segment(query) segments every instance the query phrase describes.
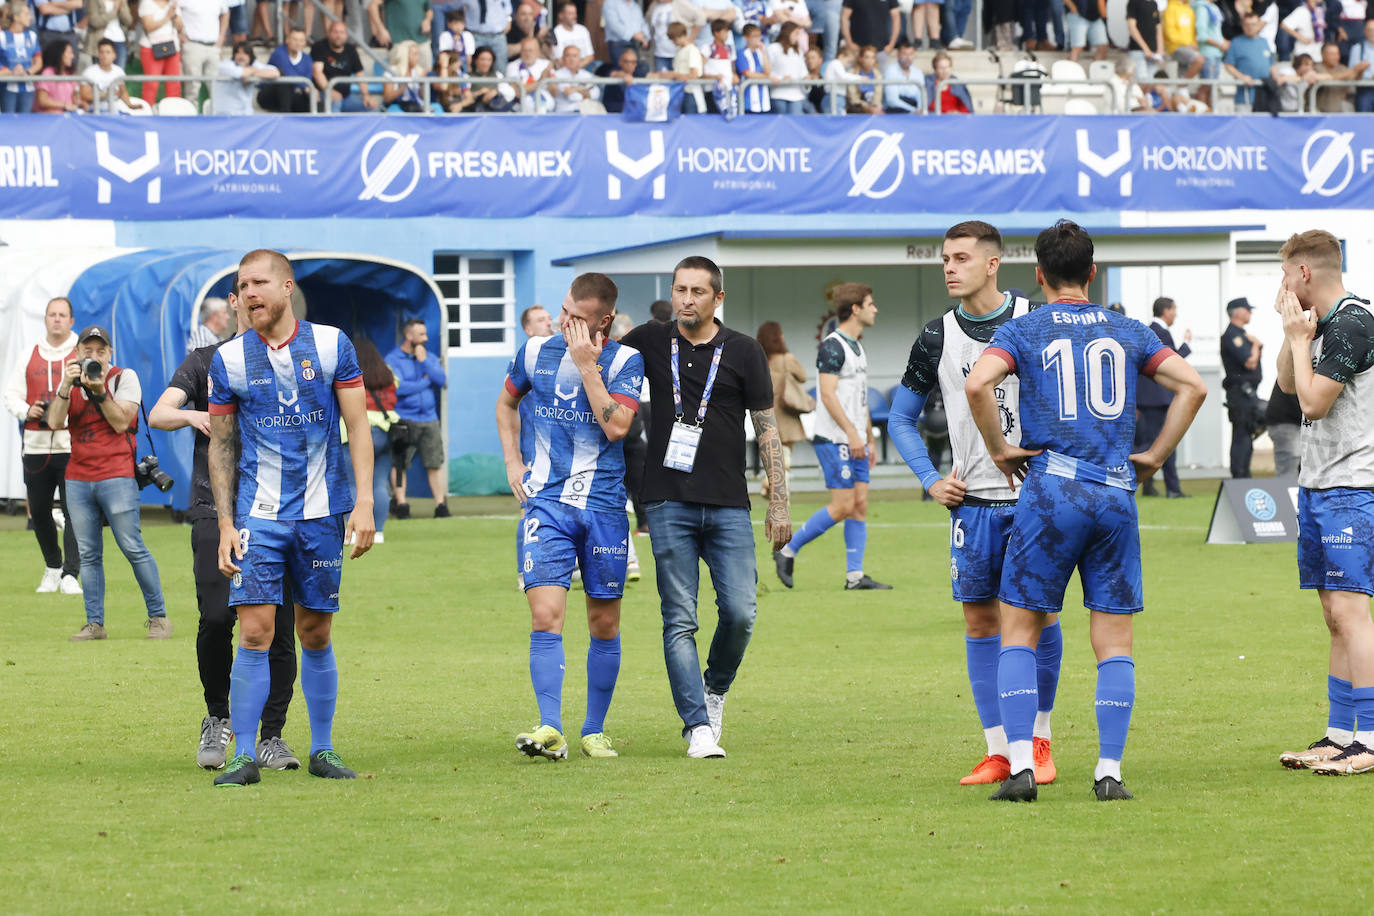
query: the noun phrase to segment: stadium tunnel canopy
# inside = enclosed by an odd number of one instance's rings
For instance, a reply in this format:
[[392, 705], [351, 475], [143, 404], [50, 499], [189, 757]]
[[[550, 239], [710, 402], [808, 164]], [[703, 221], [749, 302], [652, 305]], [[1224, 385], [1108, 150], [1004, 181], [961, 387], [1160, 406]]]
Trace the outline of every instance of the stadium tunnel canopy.
[[[243, 251], [190, 247], [146, 249], [88, 249], [53, 253], [46, 258], [30, 249], [0, 249], [0, 275], [8, 278], [0, 295], [0, 327], [4, 333], [0, 363], [7, 378], [17, 360], [25, 360], [42, 332], [42, 317], [48, 299], [64, 295], [72, 300], [77, 330], [95, 323], [109, 328], [114, 340], [116, 364], [137, 370], [142, 385], [144, 406], [151, 407], [186, 354], [186, 344], [205, 298], [226, 296]], [[285, 251], [294, 269], [307, 320], [339, 327], [352, 337], [367, 336], [384, 355], [398, 342], [400, 325], [412, 318], [424, 320], [433, 339], [444, 339], [446, 323], [440, 291], [428, 274], [412, 265], [380, 256], [331, 251]], [[161, 465], [177, 483], [167, 495], [148, 487], [142, 493], [143, 502], [187, 508], [190, 497], [192, 431], [187, 429], [172, 433], [151, 431]], [[24, 496], [17, 427], [7, 423], [0, 437], [0, 497], [14, 499]], [[140, 428], [137, 453], [147, 454], [147, 438]]]

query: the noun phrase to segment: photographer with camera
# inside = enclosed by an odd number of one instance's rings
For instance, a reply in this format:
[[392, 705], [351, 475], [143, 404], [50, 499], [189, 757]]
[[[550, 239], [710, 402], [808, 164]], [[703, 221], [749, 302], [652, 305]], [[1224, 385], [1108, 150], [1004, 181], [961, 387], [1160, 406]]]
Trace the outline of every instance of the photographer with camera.
[[[222, 342], [193, 349], [172, 376], [167, 388], [149, 412], [149, 426], [170, 431], [189, 426], [195, 429], [190, 509], [192, 555], [199, 619], [196, 641], [197, 663], [206, 707], [196, 754], [197, 765], [206, 769], [223, 769], [232, 736], [230, 725], [229, 698], [234, 649], [233, 633], [238, 614], [229, 606], [230, 580], [218, 570], [219, 525], [208, 469], [209, 429], [209, 373], [212, 357]], [[281, 737], [297, 674], [293, 603], [287, 598], [277, 608], [275, 635], [268, 651], [270, 689], [262, 717], [256, 750], [260, 765], [276, 769], [299, 769], [300, 761]], [[245, 313], [239, 309], [235, 292], [228, 293], [229, 316], [237, 318], [236, 336], [250, 328]], [[237, 277], [233, 278], [230, 288], [237, 288]]]
[[45, 415], [61, 381], [64, 364], [76, 348], [71, 302], [63, 296], [47, 302], [44, 319], [46, 336], [33, 347], [26, 362], [17, 363], [5, 389], [4, 398], [6, 408], [23, 423], [23, 475], [33, 529], [45, 561], [45, 569], [37, 593], [82, 594], [76, 577], [79, 570], [79, 555], [74, 533], [70, 525], [66, 525], [61, 545], [52, 513], [54, 495], [58, 494], [63, 514], [67, 513], [65, 476], [70, 450], [70, 438], [67, 429], [47, 426]]
[[111, 336], [104, 328], [92, 325], [80, 333], [75, 357], [66, 364], [61, 382], [48, 409], [47, 423], [53, 429], [66, 425], [71, 433], [71, 456], [66, 469], [69, 521], [77, 539], [87, 623], [69, 639], [73, 641], [105, 640], [102, 514], [108, 522], [120, 548], [130, 563], [144, 597], [148, 618], [148, 639], [169, 638], [173, 628], [167, 620], [157, 566], [141, 535], [135, 447], [141, 388], [135, 371], [113, 366]]

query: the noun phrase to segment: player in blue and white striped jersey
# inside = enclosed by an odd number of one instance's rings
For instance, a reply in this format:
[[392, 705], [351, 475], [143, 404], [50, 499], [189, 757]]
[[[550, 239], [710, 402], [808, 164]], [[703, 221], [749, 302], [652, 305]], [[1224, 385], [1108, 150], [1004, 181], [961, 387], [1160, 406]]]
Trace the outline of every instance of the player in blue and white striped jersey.
[[[1121, 784], [1120, 766], [1135, 697], [1131, 616], [1143, 609], [1139, 534], [1134, 493], [1137, 471], [1153, 473], [1174, 450], [1207, 394], [1197, 371], [1163, 344], [1147, 326], [1088, 301], [1088, 287], [1096, 274], [1091, 237], [1075, 223], [1061, 220], [1036, 238], [1037, 276], [1048, 304], [1001, 326], [970, 372], [966, 386], [969, 406], [990, 455], [1011, 486], [1023, 479], [1000, 583], [1001, 645], [998, 674], [999, 705], [1009, 746], [1010, 776], [992, 800], [1033, 801], [1037, 797], [1032, 741], [1037, 695], [1035, 648], [1048, 614], [1061, 611], [1065, 587], [1075, 568], [1079, 571], [1098, 668], [1096, 706], [1100, 754], [1094, 777], [1094, 794], [1104, 802], [1132, 797]], [[1157, 439], [1144, 452], [1133, 454], [1136, 378], [1143, 372], [1176, 394]], [[1008, 444], [994, 391], [1012, 371], [1019, 376], [1020, 447]]]
[[[532, 616], [529, 667], [541, 718], [538, 728], [517, 736], [516, 747], [529, 755], [564, 760], [568, 751], [561, 724], [561, 694], [564, 666], [562, 634], [571, 575], [579, 563], [583, 573], [589, 629], [587, 712], [581, 735], [581, 753], [591, 757], [617, 757], [603, 730], [620, 666], [619, 620], [629, 550], [624, 457], [622, 443], [637, 408], [644, 371], [639, 351], [607, 339], [618, 294], [615, 284], [602, 274], [583, 274], [574, 280], [558, 317], [559, 336], [529, 339], [517, 352], [498, 400], [497, 419], [511, 489], [525, 508], [519, 531], [522, 579]], [[531, 400], [521, 421], [523, 399]]]
[[[219, 568], [231, 581], [229, 604], [237, 609], [241, 641], [231, 674], [230, 713], [237, 744], [236, 754], [214, 784], [239, 787], [260, 781], [253, 743], [270, 684], [266, 652], [274, 637], [276, 605], [283, 600], [283, 578], [290, 576], [301, 647], [301, 685], [308, 704], [312, 744], [309, 768], [312, 775], [330, 778], [355, 778], [332, 747], [332, 727], [339, 679], [331, 643], [332, 615], [338, 610], [344, 540], [352, 532], [355, 559], [371, 547], [375, 529], [372, 513], [372, 450], [360, 370], [350, 340], [336, 328], [295, 320], [290, 308], [295, 278], [289, 261], [279, 252], [263, 249], [246, 254], [239, 267], [239, 298], [252, 329], [214, 352], [209, 375], [210, 450], [209, 467], [220, 527]], [[351, 493], [339, 431], [340, 417], [346, 423], [357, 495]]]

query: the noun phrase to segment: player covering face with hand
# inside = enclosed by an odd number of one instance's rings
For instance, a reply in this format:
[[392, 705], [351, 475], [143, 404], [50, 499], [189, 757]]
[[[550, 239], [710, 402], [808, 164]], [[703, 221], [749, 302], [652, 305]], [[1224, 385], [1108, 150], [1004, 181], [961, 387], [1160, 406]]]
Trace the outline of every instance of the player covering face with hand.
[[[531, 757], [564, 760], [569, 752], [561, 721], [561, 696], [565, 658], [562, 635], [571, 576], [576, 568], [582, 568], [590, 641], [587, 656], [587, 707], [579, 746], [584, 757], [607, 758], [618, 756], [603, 730], [620, 668], [620, 608], [629, 554], [623, 442], [636, 410], [645, 368], [639, 352], [607, 338], [619, 292], [607, 276], [592, 273], [574, 279], [557, 320], [559, 334], [527, 339], [513, 359], [497, 404], [497, 421], [511, 489], [524, 508], [519, 534], [519, 564], [532, 619], [528, 666], [540, 714], [539, 727], [516, 736], [516, 748]], [[532, 400], [526, 415], [534, 430], [524, 432], [533, 449], [527, 465], [521, 454], [520, 406], [525, 398]]]
[[[1030, 311], [1028, 300], [1000, 290], [997, 282], [1003, 243], [998, 229], [982, 221], [967, 221], [949, 228], [942, 247], [943, 272], [948, 292], [960, 301], [955, 308], [927, 324], [912, 347], [907, 370], [893, 398], [888, 430], [901, 455], [932, 497], [950, 510], [950, 571], [954, 599], [962, 603], [966, 629], [965, 644], [968, 675], [987, 746], [985, 757], [959, 782], [963, 785], [999, 783], [1010, 775], [1008, 746], [998, 701], [997, 674], [1000, 650], [1000, 618], [997, 597], [1017, 496], [993, 462], [974, 423], [964, 393], [964, 378], [1000, 326]], [[1036, 713], [1032, 735], [1036, 783], [1053, 783], [1057, 773], [1052, 756], [1050, 718], [1057, 690], [1063, 643], [1057, 614], [1049, 614], [1036, 646]], [[943, 478], [932, 463], [917, 424], [929, 397], [938, 387], [944, 400], [953, 459], [951, 473]], [[1017, 377], [1009, 376], [995, 390], [1003, 433], [1013, 442], [1021, 442]]]

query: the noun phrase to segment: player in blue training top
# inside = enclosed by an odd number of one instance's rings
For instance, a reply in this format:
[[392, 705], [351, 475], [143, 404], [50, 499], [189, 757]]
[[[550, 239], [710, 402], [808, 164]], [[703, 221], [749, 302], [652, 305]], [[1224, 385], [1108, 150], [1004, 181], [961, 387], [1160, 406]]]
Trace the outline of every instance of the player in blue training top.
[[[1100, 801], [1131, 798], [1121, 783], [1120, 765], [1135, 696], [1131, 616], [1143, 609], [1139, 537], [1134, 491], [1137, 472], [1155, 472], [1177, 445], [1207, 394], [1200, 376], [1142, 323], [1089, 302], [1087, 292], [1096, 273], [1091, 237], [1077, 224], [1063, 219], [1037, 236], [1037, 278], [1048, 304], [999, 328], [965, 383], [969, 405], [990, 454], [1011, 485], [1023, 479], [999, 590], [1002, 640], [998, 674], [999, 705], [1008, 742], [1011, 774], [991, 799], [1032, 802], [1037, 797], [1032, 742], [1037, 696], [1035, 647], [1048, 614], [1062, 610], [1064, 590], [1075, 568], [1079, 570], [1098, 670], [1095, 704], [1099, 731], [1099, 757], [1093, 790]], [[1144, 452], [1133, 454], [1136, 378], [1143, 372], [1176, 394], [1157, 439]], [[1021, 446], [1012, 446], [1005, 437], [995, 389], [1013, 371], [1018, 375]]]
[[[243, 786], [260, 781], [253, 743], [270, 685], [267, 651], [274, 638], [276, 606], [282, 601], [284, 577], [290, 577], [301, 653], [300, 675], [311, 727], [310, 775], [342, 779], [356, 778], [333, 749], [331, 733], [339, 678], [331, 643], [332, 614], [338, 610], [343, 547], [347, 534], [355, 536], [351, 557], [359, 557], [371, 547], [375, 531], [372, 510], [372, 448], [360, 371], [351, 341], [337, 328], [295, 320], [290, 305], [295, 280], [290, 262], [277, 251], [262, 249], [247, 253], [239, 265], [239, 299], [252, 329], [220, 347], [212, 358], [209, 379], [210, 446], [209, 473], [219, 519], [219, 569], [231, 579], [229, 605], [237, 609], [240, 643], [231, 673], [230, 711], [237, 751], [214, 785]], [[340, 435], [340, 417], [346, 426], [357, 494], [351, 491]]]
[[[1031, 305], [1025, 298], [998, 289], [998, 274], [1003, 243], [999, 230], [984, 221], [964, 221], [949, 228], [942, 251], [944, 277], [949, 293], [959, 298], [959, 305], [928, 323], [912, 347], [907, 370], [893, 398], [888, 430], [901, 455], [931, 497], [950, 510], [950, 572], [954, 599], [961, 602], [966, 626], [966, 660], [973, 701], [985, 734], [987, 753], [959, 783], [965, 785], [1000, 783], [1010, 775], [1006, 733], [1002, 726], [997, 693], [997, 677], [1000, 649], [1000, 617], [997, 598], [1017, 497], [989, 455], [970, 413], [964, 391], [965, 377], [1001, 325], [1030, 311]], [[1050, 614], [1036, 644], [1038, 701], [1033, 736], [1035, 778], [1038, 786], [1054, 782], [1057, 773], [1052, 754], [1050, 724], [1062, 658], [1062, 638], [1057, 614]], [[932, 391], [942, 393], [953, 460], [950, 476], [943, 477], [931, 461], [917, 424]], [[996, 390], [1003, 432], [1014, 445], [1022, 440], [1017, 408], [1018, 378], [1009, 375]]]
[[[639, 351], [607, 339], [619, 291], [607, 276], [590, 272], [574, 279], [558, 317], [560, 336], [532, 338], [518, 349], [497, 404], [497, 421], [511, 489], [525, 508], [519, 531], [522, 581], [532, 616], [528, 666], [540, 714], [540, 726], [516, 737], [516, 747], [529, 756], [565, 760], [568, 750], [561, 723], [561, 695], [565, 660], [562, 637], [571, 574], [581, 563], [590, 640], [587, 656], [587, 708], [579, 745], [584, 756], [603, 758], [618, 756], [603, 730], [620, 668], [620, 606], [625, 582], [630, 536], [626, 504], [623, 440], [638, 408], [644, 370]], [[528, 396], [531, 402], [526, 414], [527, 432], [521, 424], [521, 402]], [[528, 465], [522, 456], [521, 435], [531, 442]]]

